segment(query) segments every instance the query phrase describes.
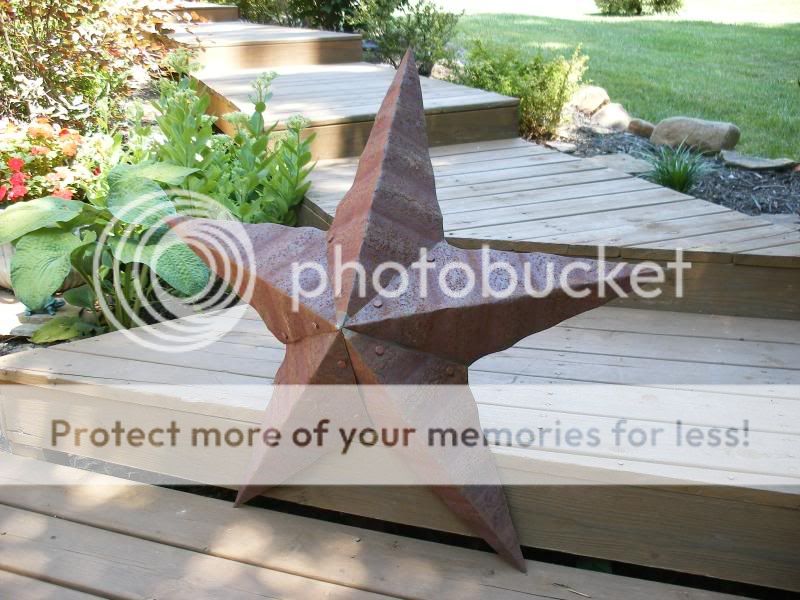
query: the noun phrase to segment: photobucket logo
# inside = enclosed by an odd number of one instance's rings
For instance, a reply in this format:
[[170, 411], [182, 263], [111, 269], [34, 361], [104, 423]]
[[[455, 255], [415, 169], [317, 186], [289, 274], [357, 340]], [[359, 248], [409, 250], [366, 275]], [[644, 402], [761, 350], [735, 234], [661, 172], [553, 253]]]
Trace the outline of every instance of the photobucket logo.
[[[496, 259], [498, 253], [486, 245], [481, 248], [479, 266], [460, 260], [436, 260], [430, 256], [427, 248], [420, 248], [418, 259], [409, 266], [390, 261], [379, 264], [369, 273], [364, 265], [355, 261], [343, 262], [341, 245], [333, 247], [334, 257], [332, 280], [324, 265], [312, 261], [292, 264], [292, 306], [295, 311], [299, 310], [302, 298], [316, 298], [331, 287], [335, 295], [341, 295], [347, 274], [351, 274], [354, 281], [354, 291], [360, 299], [372, 295], [391, 299], [400, 297], [410, 292], [423, 299], [428, 297], [431, 285], [438, 287], [436, 293], [454, 299], [462, 299], [478, 292], [482, 298], [504, 299], [523, 293], [534, 298], [544, 298], [558, 290], [573, 298], [584, 298], [592, 294], [600, 298], [630, 297], [653, 298], [660, 296], [665, 291], [661, 285], [667, 281], [667, 271], [674, 271], [674, 291], [677, 298], [683, 297], [683, 272], [691, 268], [691, 263], [683, 260], [683, 250], [677, 249], [674, 261], [668, 262], [666, 267], [654, 262], [644, 262], [633, 265], [618, 261], [610, 262], [606, 260], [604, 247], [599, 246], [597, 259], [592, 261], [576, 259], [564, 262], [548, 261], [543, 265], [544, 273], [531, 261], [524, 261], [516, 266], [507, 261]], [[620, 277], [626, 269], [631, 269], [626, 285], [621, 284]], [[314, 282], [313, 287], [303, 287], [307, 282]], [[309, 272], [315, 273], [316, 277], [306, 277]]]
[[[247, 310], [247, 305], [237, 301], [239, 296], [245, 300], [251, 297], [256, 280], [244, 270], [235, 268], [235, 264], [256, 264], [253, 249], [241, 223], [214, 199], [195, 193], [177, 189], [168, 191], [169, 204], [154, 201], [146, 195], [117, 212], [99, 237], [93, 257], [93, 287], [101, 313], [110, 329], [120, 331], [132, 342], [152, 350], [178, 353], [206, 347], [233, 328]], [[229, 222], [228, 227], [204, 226], [202, 221], [192, 221], [192, 249], [180, 239], [181, 222], [172, 227], [167, 223], [179, 216]], [[223, 319], [214, 313], [223, 308], [228, 308]], [[159, 327], [143, 327], [155, 324]]]

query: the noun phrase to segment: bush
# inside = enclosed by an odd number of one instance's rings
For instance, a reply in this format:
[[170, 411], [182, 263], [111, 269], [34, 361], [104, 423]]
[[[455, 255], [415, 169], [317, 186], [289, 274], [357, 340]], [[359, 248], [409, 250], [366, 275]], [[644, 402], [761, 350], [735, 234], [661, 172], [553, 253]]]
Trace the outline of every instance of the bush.
[[115, 99], [127, 92], [130, 69], [136, 64], [152, 69], [157, 63], [160, 46], [148, 37], [154, 26], [149, 12], [142, 9], [144, 0], [60, 0], [6, 0], [0, 6], [0, 86], [3, 90], [0, 100], [0, 113], [25, 121], [44, 116], [58, 120], [65, 126], [90, 126], [96, 122], [108, 119], [108, 112], [116, 109]]
[[470, 42], [464, 64], [452, 63], [452, 78], [455, 82], [520, 98], [520, 131], [524, 137], [542, 139], [553, 137], [561, 121], [564, 106], [579, 85], [586, 68], [588, 57], [581, 53], [579, 46], [569, 58], [561, 56], [549, 59], [540, 52], [530, 57], [523, 55], [517, 48], [493, 46], [477, 40]]
[[376, 53], [379, 59], [398, 67], [403, 56], [409, 47], [414, 49], [419, 74], [430, 75], [435, 63], [452, 58], [453, 52], [447, 47], [454, 34], [461, 15], [440, 10], [432, 0], [416, 0], [399, 2], [390, 0], [361, 0], [352, 18], [352, 22], [363, 34], [365, 38], [377, 43]]
[[659, 147], [643, 157], [652, 165], [652, 170], [645, 174], [647, 178], [658, 184], [672, 189], [682, 193], [688, 193], [697, 182], [697, 180], [709, 171], [709, 167], [702, 155], [695, 153], [688, 147], [682, 144], [677, 148], [672, 148], [668, 146]]
[[272, 23], [288, 26], [304, 26], [327, 30], [342, 31], [348, 27], [349, 20], [354, 10], [355, 0], [238, 0], [238, 4], [242, 17], [251, 21], [263, 23]]
[[602, 14], [609, 15], [635, 15], [665, 13], [677, 13], [683, 5], [683, 0], [595, 0], [596, 5]]

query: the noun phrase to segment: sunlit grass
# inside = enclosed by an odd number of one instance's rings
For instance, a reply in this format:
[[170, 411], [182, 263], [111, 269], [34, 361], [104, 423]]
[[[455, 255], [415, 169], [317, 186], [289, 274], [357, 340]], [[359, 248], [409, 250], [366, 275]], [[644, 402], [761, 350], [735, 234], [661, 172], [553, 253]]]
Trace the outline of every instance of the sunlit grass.
[[465, 16], [461, 23], [460, 42], [475, 36], [533, 51], [540, 47], [546, 52], [565, 53], [579, 43], [590, 58], [587, 77], [607, 89], [614, 101], [620, 102], [635, 116], [655, 122], [667, 117], [681, 115], [734, 122], [742, 129], [742, 138], [737, 150], [771, 157], [786, 156], [800, 159], [800, 24], [754, 25], [627, 18], [623, 19], [560, 19], [537, 16], [487, 14]]

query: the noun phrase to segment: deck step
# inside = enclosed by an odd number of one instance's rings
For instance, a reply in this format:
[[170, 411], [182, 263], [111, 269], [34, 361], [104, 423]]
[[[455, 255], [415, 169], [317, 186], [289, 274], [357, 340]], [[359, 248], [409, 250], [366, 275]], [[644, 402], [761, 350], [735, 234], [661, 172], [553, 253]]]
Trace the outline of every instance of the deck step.
[[[165, 10], [160, 11], [166, 20], [172, 20], [174, 14], [178, 14], [183, 19], [187, 19], [200, 22], [219, 22], [238, 21], [239, 17], [239, 8], [235, 5], [217, 4], [209, 2], [169, 2], [165, 3]], [[151, 8], [155, 11], [159, 11], [159, 4], [157, 3]]]
[[[592, 161], [565, 154], [516, 138], [501, 140], [431, 148], [431, 152], [446, 235], [456, 245], [478, 247], [485, 242], [494, 247], [519, 251], [542, 251], [575, 256], [597, 255], [598, 244], [605, 246], [606, 256], [634, 261], [651, 260], [667, 263], [680, 247], [694, 267], [687, 272], [684, 298], [671, 294], [645, 302], [637, 298], [636, 304], [675, 310], [800, 319], [800, 304], [796, 300], [800, 282], [800, 231], [687, 196], [636, 177], [597, 165]], [[311, 176], [313, 183], [302, 209], [303, 223], [326, 227], [354, 178], [358, 158], [319, 161]]]
[[0, 462], [0, 514], [3, 518], [4, 550], [0, 550], [0, 568], [26, 571], [28, 576], [46, 578], [50, 584], [0, 570], [0, 585], [16, 599], [55, 598], [74, 600], [95, 598], [73, 590], [90, 589], [106, 597], [129, 597], [135, 591], [141, 598], [262, 598], [266, 597], [351, 599], [406, 598], [421, 600], [464, 600], [540, 598], [563, 600], [590, 598], [597, 600], [733, 600], [733, 596], [535, 561], [527, 561], [528, 574], [518, 573], [491, 554], [252, 507], [234, 509], [229, 502], [141, 484], [20, 457], [3, 456]]
[[[309, 66], [285, 66], [268, 69], [278, 74], [272, 85], [273, 96], [268, 106], [266, 117], [268, 121], [283, 121], [298, 113], [310, 120], [310, 127], [317, 135], [312, 150], [316, 159], [335, 158], [359, 155], [366, 143], [376, 114], [396, 72], [388, 66], [365, 63]], [[518, 135], [517, 99], [440, 80], [423, 77], [421, 81], [429, 142], [432, 146], [508, 138]], [[218, 116], [237, 111], [252, 112], [252, 83], [264, 69], [252, 69], [236, 72], [207, 70], [196, 75], [212, 97], [210, 112]], [[223, 118], [217, 123], [224, 132], [232, 133], [231, 126]]]
[[224, 74], [251, 68], [269, 69], [282, 65], [299, 65], [344, 63], [362, 60], [361, 34], [343, 33], [300, 28], [290, 28], [273, 25], [264, 25], [240, 21], [190, 24], [178, 26], [168, 37], [179, 44], [198, 49], [198, 61], [204, 68], [221, 70]]
[[[528, 338], [506, 351], [481, 359], [469, 369], [483, 427], [597, 427], [606, 433], [618, 419], [628, 419], [629, 427], [673, 429], [676, 419], [697, 428], [728, 427], [749, 419], [749, 446], [722, 452], [711, 447], [678, 447], [667, 432], [660, 445], [615, 450], [605, 434], [599, 448], [491, 446], [502, 480], [514, 483], [531, 476], [541, 485], [508, 485], [506, 492], [522, 545], [773, 587], [800, 590], [799, 555], [800, 515], [797, 439], [800, 434], [800, 322], [603, 307]], [[233, 483], [250, 458], [249, 448], [154, 447], [77, 447], [66, 439], [54, 452], [50, 440], [52, 419], [66, 419], [76, 428], [111, 427], [116, 419], [146, 431], [176, 421], [182, 429], [215, 427], [222, 431], [260, 425], [270, 386], [285, 349], [250, 309], [238, 320], [231, 311], [221, 311], [205, 330], [210, 346], [176, 353], [171, 346], [157, 351], [130, 342], [122, 332], [0, 358], [2, 381], [0, 399], [5, 434], [15, 454], [41, 453], [75, 461], [75, 455], [126, 466], [122, 471], [137, 470], [211, 484]], [[404, 524], [470, 534], [425, 488], [369, 487], [299, 485], [269, 491], [280, 499]], [[514, 402], [500, 402], [491, 386], [508, 383], [547, 385], [546, 393], [532, 388]], [[173, 331], [173, 323], [153, 327], [146, 340], [157, 343], [156, 330]], [[316, 467], [330, 466], [325, 458]]]

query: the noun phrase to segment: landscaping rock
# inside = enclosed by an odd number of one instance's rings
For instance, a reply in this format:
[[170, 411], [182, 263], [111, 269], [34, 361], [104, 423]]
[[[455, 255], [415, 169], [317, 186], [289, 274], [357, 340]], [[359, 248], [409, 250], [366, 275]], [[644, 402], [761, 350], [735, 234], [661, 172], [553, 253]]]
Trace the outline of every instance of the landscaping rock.
[[611, 169], [634, 175], [646, 173], [652, 170], [652, 166], [646, 161], [632, 156], [626, 153], [614, 153], [616, 154], [599, 155], [585, 159], [588, 162], [603, 168]]
[[655, 128], [650, 140], [654, 145], [667, 145], [673, 147], [678, 147], [683, 143], [702, 152], [711, 153], [716, 153], [722, 150], [732, 150], [738, 142], [740, 137], [740, 130], [733, 123], [710, 121], [687, 117], [673, 117], [661, 121]]
[[744, 155], [734, 151], [723, 150], [721, 153], [722, 160], [728, 165], [740, 168], [757, 171], [766, 170], [780, 170], [789, 169], [797, 165], [797, 161], [786, 158], [776, 159], [769, 159]]
[[557, 141], [549, 141], [545, 142], [545, 146], [552, 149], [560, 152], [569, 154], [574, 153], [577, 149], [577, 145], [573, 143]]
[[627, 130], [631, 119], [630, 116], [621, 104], [616, 103], [606, 105], [593, 115], [591, 123], [594, 128], [616, 132], [621, 132]]
[[655, 128], [654, 124], [648, 121], [641, 119], [635, 118], [630, 120], [627, 131], [632, 134], [641, 137], [649, 139], [652, 135]]
[[596, 86], [582, 86], [574, 94], [569, 103], [581, 112], [591, 115], [598, 111], [603, 106], [610, 102], [610, 98], [607, 92], [604, 88]]

